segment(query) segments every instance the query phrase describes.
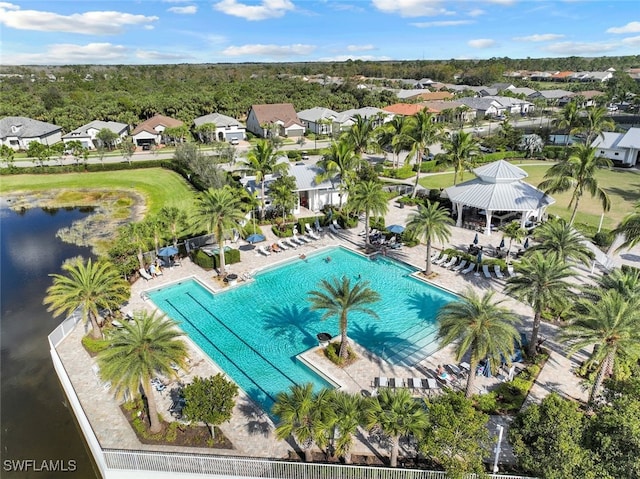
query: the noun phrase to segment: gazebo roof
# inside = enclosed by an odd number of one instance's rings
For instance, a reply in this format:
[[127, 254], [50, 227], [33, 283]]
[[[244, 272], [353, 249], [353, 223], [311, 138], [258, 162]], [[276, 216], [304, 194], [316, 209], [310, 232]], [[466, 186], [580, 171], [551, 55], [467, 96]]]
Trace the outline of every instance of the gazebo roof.
[[532, 211], [555, 203], [554, 199], [537, 188], [521, 180], [528, 173], [502, 160], [485, 165], [474, 170], [478, 178], [445, 189], [446, 194], [452, 202], [490, 211]]

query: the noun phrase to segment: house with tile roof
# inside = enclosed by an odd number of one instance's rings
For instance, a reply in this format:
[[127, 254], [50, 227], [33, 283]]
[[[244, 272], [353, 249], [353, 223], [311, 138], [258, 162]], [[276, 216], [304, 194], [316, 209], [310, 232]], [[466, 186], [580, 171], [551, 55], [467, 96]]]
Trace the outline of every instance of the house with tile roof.
[[25, 117], [9, 116], [0, 119], [0, 144], [5, 145], [15, 150], [26, 150], [31, 142], [37, 142], [49, 146], [60, 142], [62, 134], [62, 127], [56, 125]]
[[181, 126], [184, 124], [182, 121], [158, 114], [141, 123], [134, 129], [131, 135], [136, 146], [140, 146], [152, 144], [158, 145], [165, 142], [163, 132], [168, 128], [173, 128]]
[[383, 110], [394, 115], [407, 116], [412, 116], [426, 108], [425, 105], [421, 104], [397, 103], [383, 108]]
[[128, 135], [129, 129], [129, 125], [124, 123], [109, 121], [94, 120], [62, 136], [62, 139], [65, 144], [74, 141], [79, 141], [83, 147], [91, 150], [96, 149], [99, 145], [100, 141], [96, 139], [97, 134], [103, 129], [107, 129], [118, 136], [115, 140], [113, 146], [117, 145]]
[[[232, 140], [246, 140], [246, 127], [239, 121], [234, 118], [218, 113], [213, 113], [207, 115], [201, 116], [194, 119], [193, 123], [196, 129], [205, 124], [211, 124], [215, 125], [215, 137], [216, 141], [224, 142], [228, 142]], [[203, 137], [199, 139], [203, 142]]]
[[591, 146], [597, 150], [596, 153], [600, 156], [610, 159], [616, 166], [633, 167], [637, 165], [640, 161], [640, 128], [634, 128], [629, 129], [626, 133], [608, 132], [604, 132], [594, 140]]
[[476, 110], [469, 107], [463, 103], [456, 100], [450, 101], [429, 101], [421, 102], [420, 105], [427, 108], [428, 112], [433, 114], [436, 122], [443, 122], [452, 121], [460, 123], [467, 123], [472, 121], [476, 118], [477, 112]]
[[572, 71], [560, 71], [551, 75], [551, 80], [557, 82], [564, 82], [569, 81], [570, 77], [575, 73]]
[[283, 103], [281, 104], [263, 104], [251, 106], [247, 115], [246, 125], [247, 131], [263, 138], [267, 138], [272, 135], [284, 137], [303, 137], [305, 128], [291, 103]]

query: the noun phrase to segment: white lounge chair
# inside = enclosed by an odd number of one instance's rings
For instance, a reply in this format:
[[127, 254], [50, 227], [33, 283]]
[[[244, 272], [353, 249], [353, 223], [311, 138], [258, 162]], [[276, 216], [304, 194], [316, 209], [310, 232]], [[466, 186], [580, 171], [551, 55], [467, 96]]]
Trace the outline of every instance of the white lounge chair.
[[468, 266], [464, 269], [459, 272], [464, 275], [465, 275], [469, 273], [475, 269], [476, 265], [475, 263], [471, 262], [470, 262]]
[[315, 237], [315, 233], [312, 227], [309, 223], [305, 223], [305, 229], [308, 235], [312, 235], [312, 233]]
[[301, 242], [303, 242], [300, 244], [305, 244], [310, 242], [312, 241], [308, 238], [304, 236], [298, 236], [294, 234], [294, 239], [296, 239]]
[[289, 248], [290, 247], [286, 246], [282, 240], [278, 240], [276, 243], [280, 249], [281, 248], [283, 250], [288, 250]]
[[141, 268], [138, 270], [141, 277], [148, 281], [154, 278], [143, 268]]
[[258, 245], [257, 250], [265, 256], [270, 256], [271, 254], [271, 252], [267, 250], [266, 250], [264, 246], [259, 246]]
[[426, 378], [428, 392], [432, 394], [440, 391], [440, 387], [435, 378]]
[[337, 234], [338, 234], [338, 232], [336, 228], [333, 224], [329, 224], [329, 228], [332, 233]]
[[310, 230], [307, 230], [307, 236], [314, 240], [319, 240], [320, 238], [312, 229], [308, 229]]
[[443, 254], [440, 258], [434, 261], [433, 260], [433, 264], [438, 265], [440, 265], [444, 263], [449, 257], [449, 255], [447, 254]]
[[501, 271], [500, 266], [496, 264], [494, 267], [494, 272], [497, 278], [499, 279], [503, 279], [504, 277], [504, 275]]
[[485, 265], [482, 266], [482, 268], [485, 278], [490, 279], [492, 278], [489, 268], [489, 266], [485, 264]]
[[507, 271], [510, 277], [514, 277], [516, 274], [514, 270], [514, 268], [512, 264], [508, 264], [507, 267]]
[[332, 222], [332, 223], [336, 229], [342, 229], [342, 227], [338, 224], [337, 220], [333, 219]]
[[374, 380], [374, 386], [377, 387], [389, 387], [389, 382], [387, 377], [376, 377]]
[[449, 260], [449, 261], [443, 263], [440, 265], [444, 268], [449, 268], [453, 266], [458, 261], [458, 257], [452, 256]]
[[463, 260], [452, 268], [452, 271], [459, 271], [465, 267], [467, 265], [468, 261], [463, 259]]
[[414, 377], [409, 379], [411, 381], [411, 385], [414, 390], [414, 392], [421, 392], [425, 389], [421, 378]]

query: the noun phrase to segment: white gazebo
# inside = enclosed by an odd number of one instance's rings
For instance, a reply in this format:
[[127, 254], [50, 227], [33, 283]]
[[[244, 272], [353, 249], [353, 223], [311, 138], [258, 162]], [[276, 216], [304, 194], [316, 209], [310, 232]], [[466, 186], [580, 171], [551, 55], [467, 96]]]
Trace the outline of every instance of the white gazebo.
[[[477, 208], [486, 218], [485, 234], [490, 235], [492, 216], [506, 219], [510, 216], [520, 215], [520, 220], [522, 227], [532, 217], [540, 221], [547, 207], [556, 202], [553, 198], [537, 188], [523, 181], [528, 175], [524, 170], [504, 160], [499, 160], [474, 169], [477, 178], [445, 189], [445, 193], [452, 203], [457, 216], [456, 226], [461, 227], [463, 223], [463, 213], [465, 207]], [[505, 212], [499, 216], [495, 216], [495, 212]]]

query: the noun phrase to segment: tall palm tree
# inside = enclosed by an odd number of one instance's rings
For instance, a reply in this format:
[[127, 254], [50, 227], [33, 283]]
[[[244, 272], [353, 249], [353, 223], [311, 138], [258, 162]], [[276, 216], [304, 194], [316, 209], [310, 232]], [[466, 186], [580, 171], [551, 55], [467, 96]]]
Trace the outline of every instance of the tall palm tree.
[[562, 218], [547, 221], [535, 230], [535, 238], [539, 243], [528, 250], [527, 255], [540, 250], [544, 255], [553, 254], [564, 261], [571, 260], [587, 265], [591, 262], [594, 256], [593, 252], [585, 245], [583, 237]]
[[583, 130], [586, 134], [585, 144], [590, 146], [593, 141], [599, 136], [602, 136], [603, 132], [614, 130], [616, 124], [608, 116], [608, 112], [606, 108], [593, 106], [586, 109], [586, 114], [585, 123]]
[[614, 361], [619, 356], [627, 354], [640, 355], [640, 297], [636, 296], [629, 298], [615, 290], [607, 290], [597, 302], [584, 298], [577, 301], [573, 313], [573, 322], [566, 327], [561, 336], [561, 340], [569, 344], [568, 354], [571, 355], [583, 348], [592, 345], [596, 345], [589, 362], [596, 365], [598, 372], [589, 396], [589, 404], [592, 404], [602, 384], [606, 373], [613, 370]]
[[465, 395], [468, 399], [472, 394], [475, 380], [475, 373], [480, 361], [486, 358], [489, 362], [488, 366], [493, 368], [501, 362], [501, 357], [510, 358], [514, 355], [515, 346], [520, 340], [518, 332], [514, 325], [519, 323], [519, 318], [508, 308], [502, 305], [503, 301], [493, 301], [494, 291], [489, 291], [481, 297], [473, 290], [468, 290], [460, 301], [455, 301], [447, 304], [441, 308], [437, 315], [437, 320], [439, 325], [438, 336], [441, 345], [445, 345], [456, 341], [455, 350], [456, 361], [461, 361], [466, 354], [470, 353], [470, 370], [467, 381]]
[[330, 405], [330, 395], [328, 389], [323, 389], [314, 394], [312, 383], [301, 385], [291, 385], [289, 392], [282, 391], [278, 393], [272, 411], [280, 420], [275, 430], [277, 438], [285, 439], [292, 435], [305, 454], [305, 461], [310, 463], [313, 459], [311, 448], [316, 444], [325, 444], [327, 440], [326, 435], [327, 425], [333, 423], [334, 413]]
[[181, 232], [187, 228], [188, 224], [188, 214], [183, 210], [174, 206], [165, 206], [160, 211], [158, 215], [159, 219], [168, 227], [174, 247], [177, 248], [178, 237], [180, 236]]
[[509, 254], [514, 240], [518, 242], [522, 241], [527, 235], [527, 230], [521, 227], [520, 222], [516, 220], [511, 222], [505, 227], [503, 231], [503, 235], [509, 239], [509, 245], [507, 251], [507, 260], [509, 260]]
[[456, 185], [458, 178], [462, 181], [465, 170], [470, 170], [474, 165], [473, 160], [479, 151], [479, 145], [477, 140], [471, 132], [466, 132], [462, 130], [451, 133], [442, 143], [445, 153], [447, 163], [453, 165], [454, 169], [454, 185]]
[[356, 183], [350, 190], [347, 204], [349, 210], [358, 212], [365, 211], [365, 217], [365, 242], [367, 246], [370, 244], [369, 231], [369, 225], [370, 215], [384, 216], [388, 210], [388, 204], [387, 195], [382, 188], [382, 184], [377, 181], [370, 180]]
[[628, 214], [614, 230], [614, 234], [623, 236], [623, 243], [616, 249], [619, 251], [626, 248], [632, 248], [640, 242], [640, 203], [637, 203], [634, 208], [634, 211]]
[[435, 122], [432, 114], [426, 112], [426, 108], [413, 116], [409, 117], [405, 123], [405, 127], [402, 133], [402, 142], [407, 144], [410, 151], [407, 157], [407, 161], [414, 157], [416, 163], [417, 173], [412, 197], [416, 196], [420, 174], [420, 169], [423, 157], [428, 154], [430, 146], [438, 141], [441, 133], [441, 125]]
[[538, 186], [547, 193], [559, 193], [572, 190], [572, 195], [569, 208], [573, 205], [573, 209], [569, 223], [572, 227], [576, 215], [581, 197], [586, 192], [600, 200], [604, 211], [610, 211], [610, 200], [606, 192], [600, 187], [596, 175], [599, 168], [609, 168], [612, 164], [610, 160], [596, 155], [596, 149], [586, 145], [578, 145], [568, 159], [562, 161], [552, 166], [545, 175], [545, 180]]
[[259, 140], [249, 152], [246, 159], [242, 161], [245, 168], [256, 177], [256, 182], [261, 183], [261, 216], [264, 216], [265, 204], [265, 180], [267, 175], [282, 174], [288, 170], [289, 166], [289, 162], [282, 162], [278, 161], [279, 157], [278, 151], [274, 148], [272, 142], [265, 140]]
[[172, 366], [185, 367], [188, 354], [186, 345], [182, 339], [183, 333], [176, 327], [176, 323], [162, 315], [156, 315], [157, 312], [135, 311], [133, 321], [124, 322], [123, 327], [116, 330], [109, 336], [109, 347], [98, 354], [97, 360], [100, 367], [101, 378], [106, 381], [110, 381], [118, 395], [138, 396], [141, 388], [146, 398], [151, 433], [161, 432], [162, 425], [158, 417], [157, 407], [152, 390], [151, 380], [158, 375], [175, 377], [176, 373]]
[[562, 109], [559, 113], [556, 119], [558, 128], [566, 131], [564, 147], [567, 147], [571, 133], [575, 131], [575, 127], [580, 123], [581, 116], [580, 115], [580, 110], [576, 101], [569, 101]]
[[[350, 186], [354, 183], [356, 177], [356, 173], [362, 161], [355, 153], [351, 145], [346, 139], [343, 138], [338, 141], [332, 143], [329, 147], [328, 151], [324, 154], [322, 159], [317, 163], [324, 171], [317, 176], [316, 181], [320, 182], [328, 179], [339, 178], [340, 182], [340, 188], [342, 192], [347, 191]], [[342, 194], [340, 197], [340, 207], [342, 207]]]
[[242, 208], [241, 196], [229, 186], [225, 186], [224, 188], [218, 189], [211, 188], [201, 193], [196, 200], [196, 210], [193, 218], [196, 226], [207, 230], [208, 233], [215, 233], [218, 242], [219, 250], [220, 273], [225, 273], [224, 243], [226, 235], [234, 229], [239, 229], [239, 225], [245, 218], [245, 213]]
[[85, 323], [89, 322], [92, 327], [92, 336], [97, 339], [102, 336], [98, 319], [100, 310], [115, 310], [128, 300], [130, 295], [130, 284], [120, 276], [117, 270], [112, 264], [105, 261], [93, 262], [90, 258], [85, 263], [80, 258], [66, 262], [62, 267], [64, 274], [50, 274], [54, 281], [48, 289], [42, 304], [48, 305], [48, 311], [53, 312], [55, 316], [62, 314], [69, 315], [79, 308]]
[[402, 436], [414, 435], [419, 436], [428, 423], [428, 416], [420, 402], [415, 400], [407, 389], [380, 388], [377, 396], [369, 398], [365, 407], [365, 423], [368, 429], [379, 427], [383, 433], [391, 437], [391, 444], [390, 467], [397, 467], [397, 461], [399, 450], [399, 441]]
[[313, 290], [308, 293], [312, 311], [325, 311], [320, 319], [325, 320], [336, 315], [339, 319], [339, 325], [341, 334], [340, 357], [347, 358], [348, 354], [348, 339], [347, 334], [349, 313], [360, 312], [367, 314], [377, 319], [378, 314], [367, 306], [379, 301], [380, 297], [379, 293], [369, 287], [370, 283], [366, 281], [358, 281], [351, 287], [350, 279], [344, 275], [341, 280], [335, 277], [330, 280], [322, 279], [319, 285], [321, 289]]
[[547, 308], [558, 307], [565, 304], [569, 299], [570, 279], [575, 275], [572, 267], [556, 255], [545, 255], [539, 251], [524, 257], [516, 267], [519, 274], [508, 279], [504, 293], [512, 295], [519, 300], [528, 304], [533, 308], [534, 316], [532, 331], [528, 347], [528, 355], [533, 356], [536, 351], [537, 342], [543, 311]]
[[393, 155], [393, 167], [398, 168], [398, 160], [400, 152], [406, 149], [406, 146], [403, 141], [402, 131], [407, 117], [402, 115], [397, 115], [376, 130], [377, 134], [377, 144], [384, 150], [390, 150]]
[[142, 268], [145, 266], [143, 253], [149, 249], [153, 243], [152, 234], [149, 228], [149, 224], [143, 221], [138, 222], [129, 223], [121, 228], [121, 236], [130, 238], [131, 242], [136, 248], [136, 254], [138, 259], [139, 267]]
[[343, 457], [346, 464], [351, 464], [351, 449], [357, 429], [364, 419], [363, 405], [363, 398], [358, 395], [352, 394], [342, 391], [332, 390], [330, 400], [331, 408], [335, 414], [333, 424], [331, 425], [335, 432], [332, 436], [337, 438], [334, 443], [335, 454]]
[[437, 240], [443, 243], [447, 241], [451, 235], [451, 227], [454, 223], [447, 210], [441, 207], [439, 202], [432, 202], [428, 199], [425, 206], [420, 205], [416, 213], [411, 214], [408, 218], [407, 228], [409, 233], [414, 234], [426, 241], [426, 260], [425, 275], [431, 274], [431, 253], [432, 243]]
[[625, 297], [627, 298], [640, 297], [640, 270], [633, 268], [614, 268], [609, 274], [598, 276], [596, 279], [596, 285], [594, 289], [600, 290], [600, 292], [608, 290], [615, 290]]
[[374, 141], [374, 126], [370, 119], [363, 117], [360, 115], [355, 115], [353, 119], [354, 123], [350, 129], [344, 133], [343, 137], [350, 145], [356, 156], [362, 159], [362, 155], [375, 146]]

